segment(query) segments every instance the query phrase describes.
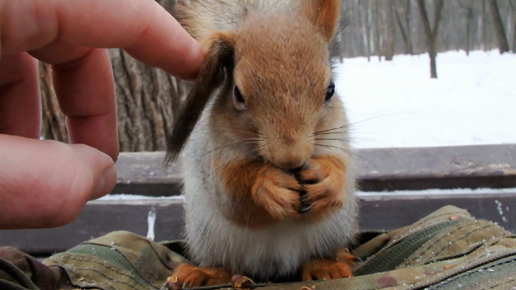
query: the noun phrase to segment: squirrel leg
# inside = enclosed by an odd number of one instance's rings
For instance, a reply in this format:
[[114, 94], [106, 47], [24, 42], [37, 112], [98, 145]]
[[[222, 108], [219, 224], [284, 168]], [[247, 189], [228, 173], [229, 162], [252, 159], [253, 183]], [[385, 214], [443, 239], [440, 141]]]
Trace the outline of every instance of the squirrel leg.
[[186, 288], [198, 287], [203, 286], [209, 286], [230, 283], [232, 275], [224, 269], [218, 268], [212, 268], [196, 267], [186, 263], [182, 263], [175, 268], [172, 275], [167, 279], [167, 285], [170, 290], [176, 290]]
[[322, 280], [326, 280], [342, 278], [353, 277], [351, 272], [356, 260], [355, 256], [351, 255], [347, 249], [337, 249], [335, 253], [333, 258], [328, 260], [317, 260], [308, 262], [301, 266], [302, 279], [303, 281]]

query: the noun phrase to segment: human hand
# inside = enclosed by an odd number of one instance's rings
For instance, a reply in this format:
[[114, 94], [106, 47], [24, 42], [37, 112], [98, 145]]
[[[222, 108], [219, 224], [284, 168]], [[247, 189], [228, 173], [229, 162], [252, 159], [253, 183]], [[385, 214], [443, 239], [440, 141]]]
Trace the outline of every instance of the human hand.
[[[81, 0], [0, 0], [0, 228], [36, 228], [61, 226], [75, 219], [86, 202], [106, 194], [115, 186], [116, 174], [114, 163], [118, 155], [115, 90], [109, 55], [105, 48], [122, 48], [133, 57], [149, 65], [160, 68], [175, 76], [185, 79], [194, 79], [201, 67], [203, 56], [200, 47], [162, 7], [152, 0], [109, 0], [103, 1]], [[52, 65], [54, 86], [60, 107], [66, 119], [71, 145], [47, 140], [39, 140], [41, 112], [36, 58]]]

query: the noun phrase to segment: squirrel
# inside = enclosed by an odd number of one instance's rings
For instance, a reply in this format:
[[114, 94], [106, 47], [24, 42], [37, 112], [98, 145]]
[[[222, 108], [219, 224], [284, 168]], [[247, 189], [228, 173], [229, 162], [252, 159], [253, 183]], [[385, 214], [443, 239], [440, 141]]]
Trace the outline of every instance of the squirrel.
[[184, 174], [185, 228], [189, 257], [196, 266], [184, 263], [176, 267], [170, 279], [185, 287], [193, 287], [228, 283], [235, 274], [245, 275], [256, 281], [277, 281], [285, 277], [300, 277], [303, 281], [349, 277], [356, 258], [347, 251], [358, 230], [358, 211], [348, 129], [349, 125], [343, 103], [335, 91], [329, 51], [339, 20], [340, 0], [304, 0], [298, 1], [254, 0], [179, 0], [173, 13], [180, 23], [202, 46], [205, 53], [205, 62], [186, 99], [167, 142], [167, 162], [173, 162], [180, 156]]

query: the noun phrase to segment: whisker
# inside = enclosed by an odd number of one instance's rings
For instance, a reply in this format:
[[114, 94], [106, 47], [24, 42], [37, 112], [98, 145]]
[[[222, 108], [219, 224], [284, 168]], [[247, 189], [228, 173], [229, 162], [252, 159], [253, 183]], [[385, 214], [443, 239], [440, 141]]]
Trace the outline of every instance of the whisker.
[[221, 128], [226, 128], [230, 129], [239, 130], [251, 133], [256, 134], [260, 136], [263, 136], [263, 134], [258, 132], [243, 128], [235, 127], [231, 127], [225, 126]]
[[384, 117], [392, 115], [396, 115], [400, 113], [391, 113], [393, 114], [388, 114], [369, 118], [359, 121], [351, 123], [341, 126], [330, 129], [323, 130], [312, 133], [312, 135], [316, 135], [322, 133], [336, 130], [341, 129], [348, 128], [357, 124], [364, 123], [362, 122], [370, 121], [375, 119]]
[[227, 147], [238, 145], [244, 144], [248, 141], [242, 141], [238, 142], [227, 144], [220, 146], [208, 151], [201, 155], [201, 157], [202, 157], [215, 151], [223, 149]]
[[337, 141], [348, 142], [351, 141], [347, 139], [331, 138], [314, 138], [314, 140], [319, 141]]
[[215, 116], [223, 114], [226, 114], [226, 112], [219, 112], [215, 114], [214, 115], [211, 111], [206, 117], [198, 121], [200, 122], [197, 123], [202, 123], [206, 121], [212, 117]]
[[327, 148], [334, 148], [339, 149], [343, 151], [348, 155], [357, 157], [369, 164], [375, 168], [378, 168], [368, 160], [359, 154], [355, 152], [351, 151], [341, 147], [324, 144], [314, 144], [315, 146], [319, 146]]
[[337, 134], [343, 134], [347, 132], [345, 131], [334, 131], [330, 132], [324, 132], [315, 134], [315, 133], [311, 135], [314, 136], [326, 135]]
[[318, 144], [316, 143], [312, 145], [319, 146], [327, 148], [333, 148], [342, 150], [346, 152], [347, 150], [344, 148], [336, 146], [325, 144]]

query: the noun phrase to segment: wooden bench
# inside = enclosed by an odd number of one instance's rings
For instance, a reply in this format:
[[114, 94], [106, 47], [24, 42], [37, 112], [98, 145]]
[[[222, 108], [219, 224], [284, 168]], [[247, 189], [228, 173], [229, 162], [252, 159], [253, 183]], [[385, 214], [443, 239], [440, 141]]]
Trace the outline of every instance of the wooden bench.
[[[392, 229], [407, 225], [445, 205], [453, 205], [466, 209], [476, 217], [497, 222], [509, 230], [516, 231], [516, 144], [503, 145], [493, 145], [421, 148], [367, 149], [357, 150], [356, 161], [360, 190], [357, 194], [361, 204], [360, 224], [363, 229]], [[124, 194], [124, 199], [110, 198], [89, 202], [75, 221], [68, 225], [59, 228], [39, 230], [12, 230], [0, 231], [0, 245], [14, 246], [31, 254], [44, 256], [56, 252], [63, 251], [89, 239], [117, 230], [126, 230], [142, 235], [154, 232], [154, 239], [158, 241], [182, 238], [183, 220], [183, 200], [180, 196], [181, 188], [180, 168], [176, 164], [167, 168], [163, 166], [163, 152], [151, 153], [122, 153], [116, 165], [118, 172], [118, 182], [111, 194]]]

